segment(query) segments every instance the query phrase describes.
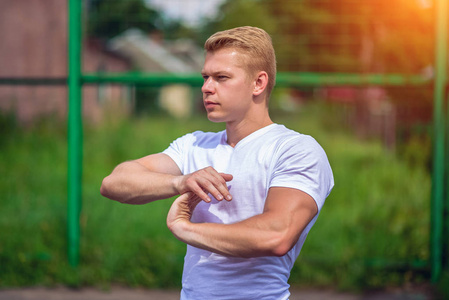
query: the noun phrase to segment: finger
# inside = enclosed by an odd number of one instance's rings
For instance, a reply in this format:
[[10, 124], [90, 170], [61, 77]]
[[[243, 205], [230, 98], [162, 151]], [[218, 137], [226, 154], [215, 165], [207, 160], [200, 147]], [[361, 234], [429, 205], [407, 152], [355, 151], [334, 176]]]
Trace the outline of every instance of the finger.
[[177, 222], [181, 220], [190, 220], [194, 210], [198, 204], [202, 200], [193, 193], [189, 192], [184, 194], [183, 194], [176, 199], [173, 203], [167, 215], [167, 226], [172, 230]]
[[220, 188], [223, 192], [227, 192], [227, 188], [223, 189], [223, 187], [219, 184], [209, 181], [204, 181], [201, 183], [201, 187], [203, 191], [205, 194], [208, 193], [213, 196], [216, 200], [220, 201], [224, 199], [224, 197], [220, 191], [219, 190]]
[[229, 192], [226, 182], [232, 180], [232, 175], [224, 173], [219, 173], [212, 167], [206, 167], [206, 168], [199, 170], [188, 177], [186, 181], [186, 185], [188, 186], [188, 190], [195, 192], [199, 196], [206, 202], [210, 202], [211, 200], [208, 193], [214, 197], [219, 201], [225, 199], [229, 201], [233, 198], [232, 197]]
[[208, 192], [212, 194], [216, 199], [220, 201], [224, 199], [228, 201], [232, 200], [232, 196], [230, 193], [227, 185], [226, 182], [232, 180], [232, 175], [223, 173], [215, 173], [214, 176], [214, 181], [208, 186], [206, 186]]
[[211, 203], [211, 199], [207, 193], [198, 185], [195, 186], [191, 188], [193, 189], [191, 189], [194, 194], [202, 200], [209, 203], [210, 201]]
[[[230, 194], [228, 186], [227, 186], [225, 182], [224, 187], [224, 188], [219, 189], [220, 191], [220, 193], [222, 193], [224, 197], [227, 201], [231, 201], [232, 199], [232, 195]], [[228, 182], [232, 180], [233, 178], [234, 177], [230, 174], [223, 173], [219, 173], [226, 182]]]
[[194, 176], [194, 175], [199, 173], [193, 173], [195, 174], [188, 175], [185, 181], [185, 185], [186, 189], [187, 190], [192, 192], [202, 199], [203, 201], [207, 202], [211, 202], [211, 198], [209, 196], [206, 192], [208, 191], [203, 188], [203, 187], [207, 181], [207, 180], [200, 178], [202, 177]]
[[233, 175], [224, 173], [219, 173], [219, 176], [220, 174], [222, 178], [227, 182], [232, 180], [233, 179]]
[[224, 199], [228, 201], [232, 200], [232, 196], [229, 192], [228, 186], [227, 186], [226, 182], [230, 181], [234, 178], [231, 174], [223, 173], [219, 173], [214, 169], [211, 167], [204, 169], [207, 171], [212, 175], [214, 179], [211, 183], [212, 183], [213, 187], [209, 186], [206, 187], [208, 192], [212, 194], [216, 199], [220, 201]]
[[193, 195], [193, 196], [189, 198], [188, 206], [191, 212], [193, 212], [193, 211], [196, 207], [196, 206], [203, 200], [196, 195]]
[[226, 184], [227, 183], [222, 183], [224, 184], [221, 184], [214, 186], [215, 191], [214, 192], [210, 191], [215, 197], [216, 199], [220, 201], [224, 199], [225, 199], [228, 201], [232, 200], [232, 197], [230, 193]]
[[200, 198], [195, 194], [191, 192], [186, 192], [188, 193], [183, 194], [180, 196], [175, 200], [179, 205], [187, 207], [190, 210], [188, 211], [193, 211], [197, 204], [203, 200]]
[[225, 179], [212, 167], [208, 167], [201, 170], [198, 174], [202, 175], [197, 181], [200, 186], [205, 192], [209, 193], [213, 196], [219, 201], [223, 200], [227, 196], [223, 196], [223, 194], [228, 195], [229, 193], [227, 188]]
[[215, 180], [211, 182], [207, 182], [204, 187], [206, 190], [208, 192], [215, 197], [218, 201], [223, 201], [221, 200], [226, 199], [228, 201], [232, 200], [232, 198], [225, 180], [224, 179], [221, 175], [217, 173], [218, 178], [215, 178]]

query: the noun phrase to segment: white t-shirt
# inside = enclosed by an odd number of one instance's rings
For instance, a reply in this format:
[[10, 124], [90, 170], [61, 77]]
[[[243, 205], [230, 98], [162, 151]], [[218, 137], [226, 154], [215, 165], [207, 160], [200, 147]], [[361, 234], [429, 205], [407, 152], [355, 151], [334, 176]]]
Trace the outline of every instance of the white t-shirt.
[[[212, 203], [200, 202], [192, 215], [192, 222], [208, 222], [228, 224], [241, 221], [263, 212], [266, 197], [270, 187], [286, 187], [298, 189], [307, 193], [314, 199], [320, 211], [334, 184], [331, 168], [324, 150], [312, 137], [298, 133], [278, 124], [271, 124], [251, 134], [240, 141], [234, 148], [227, 144], [226, 130], [217, 133], [197, 131], [176, 139], [164, 152], [174, 160], [183, 174], [188, 174], [203, 168], [211, 166], [219, 172], [233, 174], [233, 180], [227, 183], [233, 198], [231, 202], [223, 201], [219, 202], [211, 196]], [[291, 270], [309, 231], [318, 217], [319, 212], [308, 225], [301, 235], [297, 243], [286, 255], [279, 257], [238, 258], [220, 255], [188, 245], [184, 265], [181, 296], [182, 300], [241, 299], [288, 299], [290, 294], [288, 280]]]

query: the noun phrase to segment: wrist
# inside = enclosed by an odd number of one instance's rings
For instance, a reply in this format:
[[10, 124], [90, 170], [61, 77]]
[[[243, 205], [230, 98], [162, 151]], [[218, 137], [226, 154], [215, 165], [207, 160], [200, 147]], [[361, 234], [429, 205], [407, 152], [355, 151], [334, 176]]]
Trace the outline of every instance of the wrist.
[[172, 177], [171, 181], [171, 185], [174, 192], [178, 195], [182, 194], [181, 188], [180, 187], [181, 185], [182, 175], [176, 175]]
[[186, 242], [186, 234], [189, 230], [189, 226], [192, 224], [189, 220], [185, 219], [179, 219], [167, 225], [169, 229], [176, 238], [183, 242]]

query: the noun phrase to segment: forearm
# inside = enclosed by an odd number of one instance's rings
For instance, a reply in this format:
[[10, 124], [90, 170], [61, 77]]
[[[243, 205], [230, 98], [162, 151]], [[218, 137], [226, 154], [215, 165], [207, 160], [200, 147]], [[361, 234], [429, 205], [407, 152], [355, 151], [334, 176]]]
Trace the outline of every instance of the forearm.
[[154, 172], [150, 171], [139, 163], [135, 161], [128, 161], [117, 166], [110, 175], [103, 180], [100, 191], [103, 196], [123, 203], [134, 204], [145, 204], [156, 200], [168, 198], [178, 194], [177, 190], [175, 188], [174, 182], [177, 176], [170, 174]]
[[202, 223], [194, 223], [184, 220], [178, 224], [170, 228], [175, 236], [180, 240], [195, 247], [228, 256], [245, 257], [274, 256], [281, 256], [286, 254], [297, 241], [296, 237], [289, 236], [288, 227], [282, 225], [278, 226], [271, 221], [269, 216], [264, 213], [238, 223], [230, 224]]
[[191, 217], [199, 200], [194, 195], [183, 194], [174, 201], [167, 216], [167, 226], [178, 239], [192, 246], [228, 256], [247, 257], [270, 256], [284, 256], [296, 244], [303, 231], [318, 212], [315, 201], [310, 196], [303, 192], [295, 189], [270, 187], [263, 213], [254, 216], [245, 220], [231, 224], [203, 223], [191, 223]]

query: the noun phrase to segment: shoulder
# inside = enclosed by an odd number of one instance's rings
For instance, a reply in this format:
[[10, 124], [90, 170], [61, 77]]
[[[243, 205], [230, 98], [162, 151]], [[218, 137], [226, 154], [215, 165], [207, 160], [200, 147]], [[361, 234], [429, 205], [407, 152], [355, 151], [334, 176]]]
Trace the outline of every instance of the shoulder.
[[189, 133], [182, 136], [175, 140], [172, 144], [181, 144], [185, 146], [208, 146], [212, 147], [215, 145], [219, 144], [222, 139], [223, 135], [223, 131], [218, 132], [214, 132], [194, 131], [196, 132]]
[[273, 177], [270, 186], [287, 187], [298, 189], [310, 195], [317, 203], [319, 209], [321, 209], [325, 199], [332, 189], [334, 183], [332, 170], [326, 154], [324, 150], [318, 142], [312, 136], [298, 133], [292, 130], [285, 129], [283, 134], [278, 137], [278, 142], [273, 155], [274, 162]]
[[276, 150], [281, 152], [288, 151], [293, 151], [299, 153], [313, 153], [320, 152], [324, 151], [320, 144], [316, 140], [316, 139], [309, 135], [303, 134], [288, 128], [283, 125], [277, 125], [271, 132], [272, 141], [276, 146]]
[[196, 131], [192, 133], [193, 138], [196, 143], [207, 143], [205, 144], [214, 143], [219, 143], [223, 137], [223, 131], [217, 132], [210, 132]]

